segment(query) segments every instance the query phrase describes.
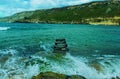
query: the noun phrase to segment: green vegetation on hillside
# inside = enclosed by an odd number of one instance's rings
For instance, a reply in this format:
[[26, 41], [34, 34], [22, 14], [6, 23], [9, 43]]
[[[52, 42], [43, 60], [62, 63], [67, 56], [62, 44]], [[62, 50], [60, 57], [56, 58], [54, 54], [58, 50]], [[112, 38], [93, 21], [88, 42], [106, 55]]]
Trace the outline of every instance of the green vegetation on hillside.
[[5, 18], [1, 19], [1, 21], [14, 22], [24, 22], [41, 23], [72, 23], [83, 24], [81, 23], [88, 24], [97, 24], [114, 25], [120, 25], [120, 1], [114, 0], [108, 0], [104, 1], [100, 1], [92, 2], [84, 4], [72, 6], [64, 7], [60, 8], [56, 8], [44, 10], [39, 10], [27, 12], [18, 13], [12, 16]]

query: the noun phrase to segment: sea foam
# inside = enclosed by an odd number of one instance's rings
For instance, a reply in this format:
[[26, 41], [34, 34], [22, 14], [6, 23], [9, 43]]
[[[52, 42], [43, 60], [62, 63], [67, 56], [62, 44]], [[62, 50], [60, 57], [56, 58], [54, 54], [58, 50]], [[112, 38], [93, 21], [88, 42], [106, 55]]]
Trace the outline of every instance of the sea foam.
[[2, 31], [10, 29], [10, 27], [0, 27], [0, 31]]
[[89, 63], [89, 59], [88, 59], [85, 57], [77, 56], [73, 56], [68, 53], [66, 55], [62, 56], [52, 54], [48, 53], [48, 54], [43, 56], [33, 55], [32, 54], [30, 58], [28, 58], [20, 56], [14, 56], [18, 54], [16, 54], [12, 55], [4, 64], [5, 65], [1, 65], [0, 72], [3, 72], [1, 73], [0, 74], [0, 78], [3, 79], [11, 78], [14, 79], [31, 79], [31, 77], [36, 75], [40, 73], [41, 72], [45, 72], [49, 71], [53, 72], [60, 73], [68, 75], [81, 75], [87, 78], [88, 79], [109, 79], [113, 77], [119, 77], [120, 71], [119, 72], [120, 63], [119, 59], [116, 59], [112, 60], [109, 58], [102, 59], [101, 61], [98, 61], [99, 65], [102, 69], [101, 71], [97, 71], [95, 68], [90, 66]]

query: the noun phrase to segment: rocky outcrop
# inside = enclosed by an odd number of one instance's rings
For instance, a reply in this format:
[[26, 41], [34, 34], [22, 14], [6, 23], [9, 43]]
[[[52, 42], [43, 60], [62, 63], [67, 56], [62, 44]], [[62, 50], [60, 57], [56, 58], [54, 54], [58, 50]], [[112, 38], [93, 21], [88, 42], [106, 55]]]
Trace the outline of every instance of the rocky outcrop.
[[119, 77], [113, 77], [110, 79], [120, 79]]
[[54, 47], [54, 51], [52, 52], [57, 53], [65, 54], [68, 50], [67, 45], [67, 44], [65, 39], [56, 39]]
[[60, 74], [52, 72], [47, 72], [43, 73], [40, 73], [39, 75], [31, 77], [33, 78], [31, 79], [87, 79], [85, 77], [77, 75], [71, 75], [69, 76], [64, 74]]

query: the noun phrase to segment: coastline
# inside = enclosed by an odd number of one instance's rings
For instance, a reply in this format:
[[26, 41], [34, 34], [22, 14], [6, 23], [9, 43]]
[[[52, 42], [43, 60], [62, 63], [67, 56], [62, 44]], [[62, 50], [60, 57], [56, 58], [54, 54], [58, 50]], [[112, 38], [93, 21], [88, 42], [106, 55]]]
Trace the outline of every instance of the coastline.
[[90, 18], [86, 18], [77, 20], [71, 20], [73, 21], [67, 20], [63, 21], [59, 20], [46, 20], [32, 19], [28, 19], [14, 20], [10, 20], [6, 22], [19, 23], [35, 23], [48, 24], [83, 24], [96, 25], [107, 25], [116, 26], [120, 26], [120, 17], [118, 16], [114, 16], [116, 17], [105, 17], [107, 18], [103, 17]]
[[37, 22], [32, 21], [34, 22], [20, 22], [16, 21], [18, 22], [8, 22], [11, 23], [33, 23], [40, 24], [38, 23], [43, 24], [82, 24], [95, 25], [99, 25], [112, 26], [120, 26], [120, 24], [119, 23], [109, 22], [93, 22], [85, 23], [73, 22], [47, 22], [43, 21], [39, 22], [35, 21]]

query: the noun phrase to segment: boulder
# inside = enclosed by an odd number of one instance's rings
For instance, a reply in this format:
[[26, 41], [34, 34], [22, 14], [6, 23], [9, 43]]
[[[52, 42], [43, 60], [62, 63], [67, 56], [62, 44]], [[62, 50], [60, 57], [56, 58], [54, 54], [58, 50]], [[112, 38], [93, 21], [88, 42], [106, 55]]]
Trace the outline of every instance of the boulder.
[[68, 50], [67, 45], [67, 44], [65, 39], [56, 39], [54, 47], [54, 51], [52, 52], [57, 53], [65, 54]]
[[42, 72], [36, 76], [33, 76], [32, 79], [87, 79], [85, 77], [77, 75], [69, 75], [69, 76], [64, 74], [60, 74], [52, 72], [46, 72], [42, 73]]
[[113, 77], [110, 79], [120, 79], [118, 76], [117, 77]]

